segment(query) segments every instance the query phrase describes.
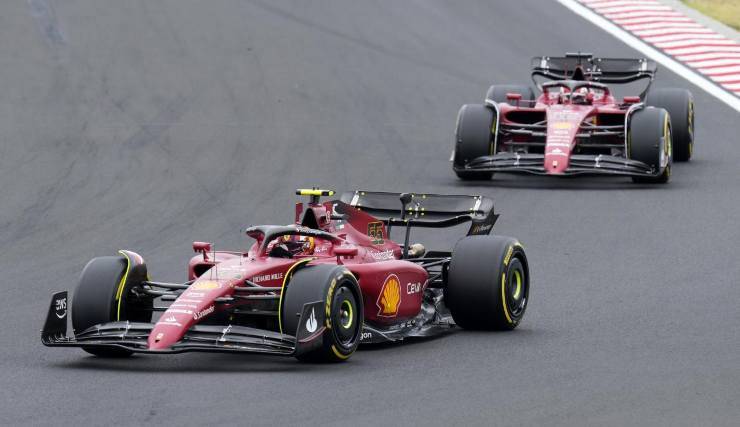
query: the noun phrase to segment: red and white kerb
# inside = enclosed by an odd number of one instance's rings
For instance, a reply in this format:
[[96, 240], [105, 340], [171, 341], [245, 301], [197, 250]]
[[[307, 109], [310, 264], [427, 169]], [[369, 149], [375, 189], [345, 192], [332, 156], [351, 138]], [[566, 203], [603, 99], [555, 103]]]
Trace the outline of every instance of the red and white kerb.
[[650, 45], [709, 78], [736, 96], [740, 96], [740, 43], [724, 36], [696, 22], [682, 13], [656, 0], [577, 0], [582, 4]]

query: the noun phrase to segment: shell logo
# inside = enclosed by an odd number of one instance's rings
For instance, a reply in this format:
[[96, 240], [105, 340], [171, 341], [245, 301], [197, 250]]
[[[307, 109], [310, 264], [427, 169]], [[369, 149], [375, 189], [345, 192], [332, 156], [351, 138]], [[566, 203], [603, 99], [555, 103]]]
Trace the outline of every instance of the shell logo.
[[394, 317], [398, 314], [398, 310], [401, 300], [401, 288], [399, 278], [394, 274], [390, 274], [385, 280], [382, 287], [376, 304], [379, 309], [378, 316], [387, 317]]

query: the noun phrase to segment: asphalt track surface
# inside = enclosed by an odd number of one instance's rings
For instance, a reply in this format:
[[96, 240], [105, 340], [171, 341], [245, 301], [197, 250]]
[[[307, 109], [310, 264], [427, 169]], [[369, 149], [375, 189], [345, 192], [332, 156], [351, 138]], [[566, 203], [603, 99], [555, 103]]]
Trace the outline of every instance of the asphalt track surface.
[[[466, 185], [454, 178], [449, 163], [455, 116], [462, 103], [481, 102], [489, 83], [526, 82], [529, 56], [579, 50], [629, 57], [635, 52], [554, 2], [422, 1], [391, 2], [157, 1], [4, 1], [0, 7], [0, 171], [1, 370], [0, 409], [3, 424], [289, 424], [394, 425], [415, 424], [530, 425], [735, 425], [740, 416], [740, 296], [738, 255], [740, 203], [738, 114], [695, 88], [697, 120], [695, 160], [675, 166], [673, 180], [668, 186], [638, 186], [623, 178], [551, 179], [500, 175], [487, 183]], [[357, 352], [348, 364], [308, 365], [282, 358], [197, 354], [112, 360], [95, 359], [76, 349], [47, 349], [38, 340], [51, 291], [73, 288], [87, 259], [128, 247], [147, 258], [153, 278], [183, 281], [192, 240], [210, 240], [220, 249], [245, 247], [248, 239], [238, 231], [245, 224], [290, 222], [294, 188], [311, 184], [333, 188], [481, 194], [493, 197], [501, 216], [496, 233], [516, 236], [526, 245], [532, 268], [531, 302], [522, 325], [512, 333], [454, 333], [442, 338]], [[665, 68], [659, 72], [658, 86], [686, 86]], [[423, 242], [448, 248], [454, 240], [450, 235], [428, 235]]]

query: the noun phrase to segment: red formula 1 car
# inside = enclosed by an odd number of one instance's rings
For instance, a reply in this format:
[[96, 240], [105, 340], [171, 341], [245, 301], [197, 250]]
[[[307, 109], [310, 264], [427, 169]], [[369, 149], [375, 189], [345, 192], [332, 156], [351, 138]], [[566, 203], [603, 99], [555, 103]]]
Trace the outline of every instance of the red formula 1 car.
[[[67, 291], [54, 294], [41, 339], [46, 346], [76, 346], [98, 356], [125, 356], [135, 353], [173, 353], [189, 351], [241, 352], [291, 355], [303, 360], [341, 361], [347, 359], [360, 344], [401, 340], [407, 337], [426, 336], [450, 329], [456, 324], [465, 328], [506, 330], [515, 328], [526, 310], [529, 288], [529, 271], [524, 249], [516, 239], [489, 235], [496, 220], [491, 199], [479, 196], [452, 196], [355, 191], [343, 195], [340, 200], [321, 203], [319, 197], [334, 195], [333, 190], [298, 190], [298, 194], [311, 197], [309, 204], [297, 203], [294, 224], [286, 226], [250, 226], [245, 233], [256, 241], [247, 251], [212, 251], [211, 243], [195, 242], [192, 247], [198, 254], [189, 261], [187, 283], [168, 283], [149, 280], [143, 257], [131, 251], [121, 251], [119, 256], [93, 258], [85, 267], [71, 303], [72, 337], [67, 336]], [[471, 222], [467, 236], [458, 241], [452, 252], [428, 251], [420, 244], [408, 244], [412, 227], [440, 228]], [[390, 230], [395, 227], [406, 233], [403, 245], [389, 239]], [[163, 312], [155, 321], [154, 313]]]
[[[485, 99], [485, 105], [470, 104], [462, 106], [457, 118], [455, 146], [451, 160], [457, 176], [465, 180], [488, 180], [496, 172], [520, 172], [544, 175], [605, 174], [631, 176], [635, 182], [667, 182], [670, 177], [672, 161], [688, 161], [692, 155], [694, 135], [694, 114], [692, 94], [686, 89], [649, 89], [657, 69], [655, 62], [644, 59], [595, 58], [590, 54], [578, 53], [559, 57], [534, 57], [532, 63], [532, 78], [542, 92], [537, 98], [527, 85], [495, 85], [490, 87]], [[605, 83], [621, 84], [647, 80], [647, 86], [640, 96], [626, 96], [618, 100]]]

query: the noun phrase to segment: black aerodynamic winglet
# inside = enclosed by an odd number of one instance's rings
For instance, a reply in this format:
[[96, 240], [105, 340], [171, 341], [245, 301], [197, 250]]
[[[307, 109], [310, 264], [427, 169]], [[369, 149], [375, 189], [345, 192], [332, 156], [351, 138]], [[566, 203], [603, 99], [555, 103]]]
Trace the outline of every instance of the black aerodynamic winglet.
[[320, 338], [326, 329], [326, 318], [324, 313], [325, 301], [317, 301], [304, 304], [298, 324], [296, 332], [296, 342], [294, 354], [298, 355], [310, 352], [319, 347], [322, 343]]
[[42, 343], [53, 339], [63, 338], [66, 337], [67, 329], [68, 297], [67, 291], [62, 291], [54, 294], [52, 297], [46, 319], [42, 331]]

